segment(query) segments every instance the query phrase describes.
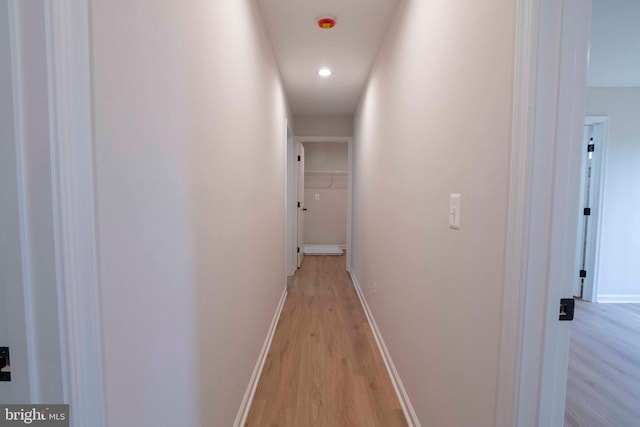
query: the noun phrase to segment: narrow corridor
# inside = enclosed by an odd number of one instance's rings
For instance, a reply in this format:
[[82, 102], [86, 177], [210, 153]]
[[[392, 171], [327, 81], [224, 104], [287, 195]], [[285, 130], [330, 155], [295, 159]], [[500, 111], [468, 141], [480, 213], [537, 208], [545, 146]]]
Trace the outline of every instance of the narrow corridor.
[[287, 297], [256, 392], [246, 426], [381, 426], [390, 427], [407, 425], [398, 400], [364, 312], [345, 266], [345, 256], [307, 256], [298, 272], [290, 279]]

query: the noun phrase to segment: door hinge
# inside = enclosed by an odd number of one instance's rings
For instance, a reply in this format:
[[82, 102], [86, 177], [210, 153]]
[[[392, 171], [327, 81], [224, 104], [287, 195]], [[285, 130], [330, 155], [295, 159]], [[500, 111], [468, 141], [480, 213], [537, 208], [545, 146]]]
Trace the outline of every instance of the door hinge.
[[579, 275], [580, 278], [586, 278], [587, 276], [587, 271], [585, 270], [580, 270]]
[[297, 247], [297, 253], [300, 253], [300, 249], [301, 248]]
[[588, 147], [588, 152], [594, 152], [595, 150], [595, 145], [593, 144], [589, 144]]
[[575, 301], [572, 297], [567, 299], [561, 299], [560, 303], [559, 318], [560, 321], [572, 321], [574, 317], [575, 305]]
[[297, 157], [297, 161], [301, 161], [301, 157], [299, 154]]
[[301, 207], [301, 203], [299, 202], [297, 202], [297, 206], [298, 208]]
[[11, 381], [10, 362], [10, 358], [9, 347], [0, 347], [0, 381], [4, 382]]
[[584, 208], [584, 212], [583, 210], [585, 216], [590, 216], [591, 214], [591, 209], [589, 208]]

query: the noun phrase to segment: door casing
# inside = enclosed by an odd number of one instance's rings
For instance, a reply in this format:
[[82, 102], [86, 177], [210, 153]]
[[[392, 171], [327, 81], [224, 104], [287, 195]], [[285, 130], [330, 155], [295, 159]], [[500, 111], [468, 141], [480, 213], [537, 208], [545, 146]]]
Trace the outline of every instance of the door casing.
[[[88, 425], [99, 427], [105, 426], [104, 397], [97, 258], [96, 249], [91, 72], [89, 0], [43, 0], [37, 3], [8, 0], [11, 41], [11, 55], [14, 101], [18, 207], [20, 219], [21, 260], [23, 273], [19, 291], [24, 297], [23, 331], [16, 331], [27, 341], [25, 354], [11, 351], [12, 368], [27, 365], [30, 395], [19, 403], [69, 403], [71, 424], [75, 427]], [[46, 183], [51, 196], [50, 210], [36, 213], [49, 216], [39, 219], [52, 225], [51, 235], [43, 236], [52, 241], [50, 256], [54, 259], [56, 301], [41, 301], [33, 296], [42, 289], [32, 286], [30, 273], [36, 264], [31, 259], [34, 251], [50, 250], [39, 245], [31, 246], [29, 237], [42, 232], [28, 220], [33, 213], [27, 201], [31, 191], [24, 181], [25, 171], [35, 168], [25, 153], [27, 146], [25, 132], [28, 121], [27, 98], [23, 89], [30, 86], [29, 75], [22, 67], [22, 56], [30, 51], [21, 36], [26, 31], [43, 36], [45, 45], [42, 57], [37, 58], [46, 70], [38, 68], [37, 73], [46, 72], [46, 93], [39, 93], [38, 97], [46, 100], [49, 126], [38, 130], [47, 133], [47, 138], [37, 140], [49, 150], [50, 182]], [[46, 378], [51, 359], [60, 360], [54, 373], [61, 378], [61, 393], [56, 402], [50, 401], [44, 391], [52, 386]], [[43, 320], [38, 303], [54, 305], [56, 315]], [[57, 330], [56, 334], [46, 334], [34, 325], [36, 314], [41, 326], [47, 322]], [[51, 354], [52, 342], [59, 344], [60, 354]]]
[[571, 322], [559, 322], [560, 298], [571, 298], [575, 261], [580, 165], [586, 91], [586, 82], [591, 10], [591, 0], [517, 0], [516, 5], [516, 30], [510, 188], [504, 287], [496, 420], [497, 426], [559, 426], [563, 424]]
[[304, 258], [304, 218], [306, 209], [304, 205], [304, 194], [305, 190], [304, 186], [305, 178], [305, 169], [304, 148], [303, 143], [299, 142], [296, 144], [297, 160], [296, 158], [297, 166], [297, 196], [296, 200], [297, 216], [297, 242], [296, 246], [297, 256], [297, 268], [301, 268], [300, 267]]

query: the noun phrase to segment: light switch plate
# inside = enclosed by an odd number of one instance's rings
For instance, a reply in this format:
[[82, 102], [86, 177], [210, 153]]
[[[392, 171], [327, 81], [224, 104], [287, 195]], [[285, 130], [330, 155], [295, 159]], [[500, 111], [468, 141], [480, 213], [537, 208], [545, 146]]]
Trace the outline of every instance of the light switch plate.
[[315, 200], [318, 201], [320, 200], [320, 195], [319, 193], [315, 193]]
[[455, 193], [450, 195], [449, 216], [449, 226], [451, 229], [458, 230], [460, 229], [461, 205], [461, 194]]

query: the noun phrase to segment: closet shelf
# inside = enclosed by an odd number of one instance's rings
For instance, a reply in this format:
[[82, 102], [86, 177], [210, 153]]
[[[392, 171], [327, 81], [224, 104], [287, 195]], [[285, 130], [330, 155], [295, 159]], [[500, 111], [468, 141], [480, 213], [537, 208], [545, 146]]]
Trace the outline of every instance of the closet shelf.
[[306, 169], [305, 174], [332, 174], [337, 175], [341, 174], [346, 175], [349, 173], [347, 171], [335, 170], [334, 171], [330, 170], [307, 170]]

